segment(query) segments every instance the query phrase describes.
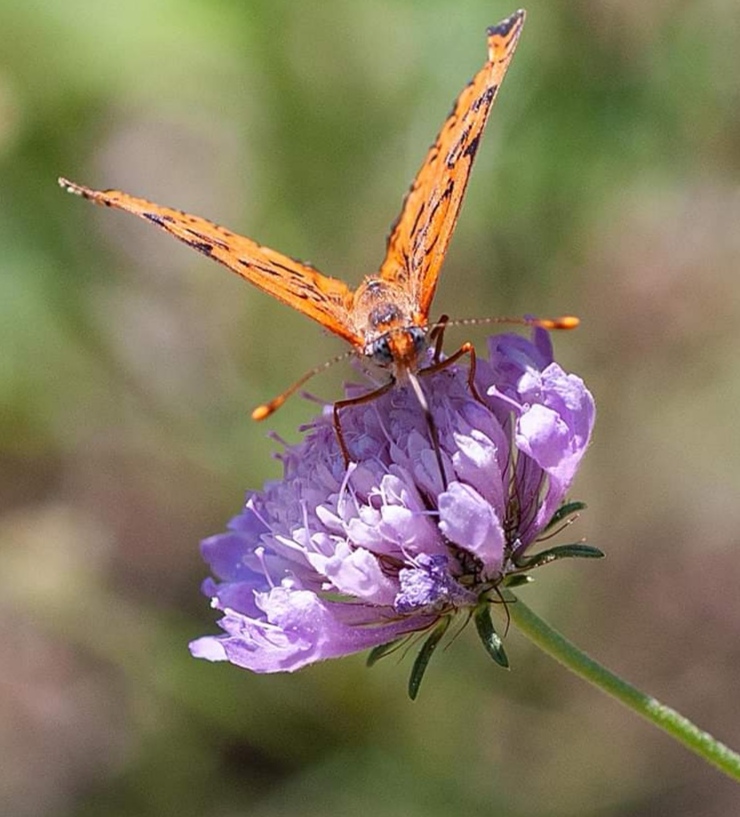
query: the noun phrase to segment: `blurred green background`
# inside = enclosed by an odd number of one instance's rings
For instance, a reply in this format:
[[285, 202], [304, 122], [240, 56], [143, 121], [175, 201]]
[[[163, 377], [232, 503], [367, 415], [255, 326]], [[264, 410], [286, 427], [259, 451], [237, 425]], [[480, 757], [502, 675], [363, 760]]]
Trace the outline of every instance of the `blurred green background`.
[[[515, 10], [498, 0], [329, 2], [198, 0], [0, 2], [0, 402], [2, 406], [0, 666], [0, 814], [14, 816], [422, 815], [726, 815], [737, 813], [738, 788], [509, 633], [510, 674], [493, 667], [469, 631], [436, 658], [414, 705], [404, 695], [410, 664], [388, 659], [368, 672], [360, 655], [284, 677], [262, 677], [189, 658], [187, 640], [217, 628], [198, 586], [206, 571], [197, 553], [199, 539], [223, 529], [249, 489], [280, 473], [270, 429], [292, 441], [316, 408], [297, 397], [263, 426], [250, 422], [248, 411], [339, 350], [343, 344], [225, 271], [130, 216], [94, 208], [57, 188], [58, 174], [97, 187], [117, 187], [211, 218], [353, 283], [377, 268], [403, 194], [457, 93], [485, 59], [485, 28]], [[736, 1], [529, 0], [527, 25], [484, 139], [435, 305], [453, 316], [576, 313], [583, 328], [554, 338], [561, 364], [585, 377], [599, 404], [596, 436], [572, 496], [591, 506], [575, 530], [608, 552], [607, 561], [548, 567], [525, 593], [526, 601], [593, 655], [737, 748], [740, 744], [740, 465], [738, 325], [740, 314], [740, 8]], [[353, 372], [339, 366], [310, 385], [329, 401]], [[448, 339], [484, 341], [484, 330]]]

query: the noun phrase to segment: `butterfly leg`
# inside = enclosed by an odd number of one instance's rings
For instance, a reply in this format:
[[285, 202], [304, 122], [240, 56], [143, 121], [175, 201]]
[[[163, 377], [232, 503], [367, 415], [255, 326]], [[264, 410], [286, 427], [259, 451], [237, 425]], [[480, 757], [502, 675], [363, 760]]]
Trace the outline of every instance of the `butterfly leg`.
[[419, 375], [425, 376], [439, 372], [458, 361], [462, 357], [468, 353], [470, 356], [470, 363], [468, 373], [468, 383], [471, 393], [475, 399], [484, 404], [485, 404], [475, 385], [476, 361], [477, 360], [474, 346], [469, 342], [465, 342], [458, 350], [448, 357], [443, 360], [438, 361], [427, 367], [419, 371]]
[[433, 358], [434, 364], [438, 364], [441, 359], [442, 349], [445, 329], [450, 317], [444, 313], [432, 330], [429, 336], [430, 343], [434, 342], [434, 349]]
[[345, 467], [349, 466], [351, 459], [348, 447], [342, 429], [340, 419], [340, 411], [345, 408], [362, 405], [372, 401], [380, 397], [391, 389], [395, 384], [395, 379], [391, 379], [385, 384], [379, 388], [359, 397], [346, 399], [338, 401], [333, 405], [333, 422], [338, 443], [345, 463]]

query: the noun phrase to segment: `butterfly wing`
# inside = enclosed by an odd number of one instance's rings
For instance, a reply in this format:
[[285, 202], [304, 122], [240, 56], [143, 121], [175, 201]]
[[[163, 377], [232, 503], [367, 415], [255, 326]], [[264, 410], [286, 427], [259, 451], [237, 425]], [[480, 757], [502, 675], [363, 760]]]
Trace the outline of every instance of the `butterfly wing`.
[[312, 267], [281, 254], [203, 218], [137, 198], [116, 190], [96, 191], [61, 178], [59, 184], [67, 190], [101, 205], [118, 208], [134, 214], [154, 224], [203, 254], [218, 261], [240, 276], [276, 298], [317, 321], [331, 331], [358, 347], [363, 341], [351, 328], [348, 321], [348, 308], [351, 304], [352, 293], [343, 282], [323, 275]]
[[381, 278], [394, 282], [410, 293], [421, 317], [427, 319], [440, 271], [458, 216], [481, 135], [503, 79], [515, 51], [525, 18], [525, 12], [521, 10], [488, 30], [489, 60], [461, 93], [425, 159], [405, 198], [401, 214], [393, 226], [388, 240], [386, 257], [379, 273]]

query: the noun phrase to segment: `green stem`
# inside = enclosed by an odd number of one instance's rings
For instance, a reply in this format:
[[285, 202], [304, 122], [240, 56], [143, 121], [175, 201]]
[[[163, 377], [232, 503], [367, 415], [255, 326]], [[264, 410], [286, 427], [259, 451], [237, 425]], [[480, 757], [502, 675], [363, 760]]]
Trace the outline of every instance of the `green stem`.
[[609, 694], [641, 716], [665, 731], [688, 748], [735, 780], [740, 781], [740, 755], [730, 749], [674, 710], [634, 687], [609, 671], [581, 651], [541, 619], [510, 591], [505, 591], [506, 601], [513, 602], [507, 606], [511, 619], [530, 640], [566, 667]]

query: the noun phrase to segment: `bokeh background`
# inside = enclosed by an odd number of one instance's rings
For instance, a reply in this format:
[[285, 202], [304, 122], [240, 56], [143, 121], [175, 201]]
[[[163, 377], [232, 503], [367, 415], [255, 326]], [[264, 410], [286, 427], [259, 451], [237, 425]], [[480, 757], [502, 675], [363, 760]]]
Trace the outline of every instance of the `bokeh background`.
[[[164, 0], [0, 2], [0, 571], [0, 813], [14, 817], [309, 815], [684, 815], [737, 814], [740, 792], [733, 784], [509, 632], [510, 674], [489, 663], [470, 631], [435, 658], [416, 704], [404, 697], [409, 664], [388, 659], [368, 672], [360, 655], [284, 677], [263, 677], [189, 658], [187, 640], [217, 628], [202, 595], [198, 540], [223, 529], [248, 490], [280, 474], [270, 430], [294, 441], [316, 406], [295, 398], [265, 426], [250, 422], [249, 410], [343, 347], [317, 327], [141, 221], [66, 196], [55, 184], [58, 174], [98, 187], [117, 187], [202, 214], [354, 283], [377, 267], [403, 194], [457, 93], [485, 59], [485, 28], [515, 10], [499, 0], [296, 1]], [[606, 561], [554, 565], [523, 593], [530, 605], [593, 655], [737, 748], [740, 744], [740, 422], [740, 281], [740, 8], [735, 0], [528, 0], [528, 22], [483, 143], [435, 304], [453, 316], [577, 313], [583, 328], [554, 338], [560, 362], [588, 381], [600, 407], [595, 438], [572, 496], [590, 505], [575, 531], [608, 552]], [[312, 383], [313, 392], [330, 401], [353, 372], [339, 366]], [[449, 339], [484, 341], [484, 330]]]

